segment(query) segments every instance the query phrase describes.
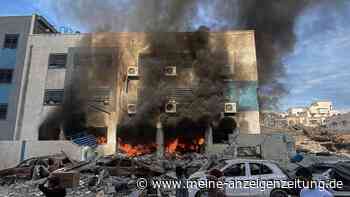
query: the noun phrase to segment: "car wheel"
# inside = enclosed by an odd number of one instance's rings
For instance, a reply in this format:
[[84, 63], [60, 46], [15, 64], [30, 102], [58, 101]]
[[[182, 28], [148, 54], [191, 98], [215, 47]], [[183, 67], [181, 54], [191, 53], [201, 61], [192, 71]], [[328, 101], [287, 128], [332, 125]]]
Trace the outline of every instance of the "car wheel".
[[270, 194], [270, 197], [288, 197], [289, 196], [287, 192], [281, 189], [275, 189], [277, 190], [273, 190]]

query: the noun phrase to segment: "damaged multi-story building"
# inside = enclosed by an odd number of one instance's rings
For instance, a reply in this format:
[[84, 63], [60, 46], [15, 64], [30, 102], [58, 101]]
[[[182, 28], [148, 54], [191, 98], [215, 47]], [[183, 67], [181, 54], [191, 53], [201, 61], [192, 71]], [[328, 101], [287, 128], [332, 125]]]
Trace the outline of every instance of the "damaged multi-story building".
[[339, 113], [333, 109], [333, 106], [331, 101], [317, 101], [312, 103], [309, 107], [301, 107], [289, 108], [288, 111], [287, 121], [289, 126], [298, 125], [302, 125], [306, 126], [315, 127], [323, 125], [327, 124], [326, 123], [327, 118], [333, 116], [333, 115]]
[[63, 34], [53, 31], [48, 34], [38, 34], [32, 31], [28, 36], [21, 84], [22, 102], [18, 110], [19, 114], [15, 140], [48, 140], [71, 139], [92, 136], [110, 152], [114, 152], [117, 145], [130, 144], [136, 146], [142, 144], [155, 144], [156, 149], [162, 154], [166, 151], [166, 146], [177, 140], [190, 141], [198, 140], [195, 145], [205, 144], [206, 148], [227, 142], [231, 134], [238, 132], [248, 134], [260, 134], [258, 96], [257, 97], [258, 79], [254, 31], [241, 31], [211, 32], [204, 27], [196, 32], [170, 33], [143, 33], [131, 32], [113, 33]]

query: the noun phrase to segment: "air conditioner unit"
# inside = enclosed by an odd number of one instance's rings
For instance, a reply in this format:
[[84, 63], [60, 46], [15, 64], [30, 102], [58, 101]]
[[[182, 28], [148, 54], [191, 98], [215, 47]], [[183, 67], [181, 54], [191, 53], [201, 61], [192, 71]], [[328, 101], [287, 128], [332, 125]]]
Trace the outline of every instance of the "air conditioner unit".
[[129, 68], [128, 66], [127, 75], [130, 77], [137, 77], [139, 75], [138, 71], [138, 67], [134, 66], [130, 66]]
[[127, 107], [128, 114], [136, 114], [137, 110], [137, 108], [136, 104], [128, 104]]
[[236, 103], [225, 103], [225, 107], [224, 112], [227, 113], [236, 113], [237, 112], [237, 108]]
[[165, 108], [165, 112], [168, 113], [176, 113], [176, 106], [177, 104], [175, 100], [173, 100], [169, 101], [167, 104], [166, 102]]
[[177, 75], [176, 68], [175, 66], [167, 66], [167, 68], [166, 66], [164, 70], [165, 76], [176, 76]]
[[232, 64], [230, 65], [224, 65], [222, 71], [222, 75], [225, 76], [229, 76], [234, 75], [235, 69], [234, 67], [236, 66]]

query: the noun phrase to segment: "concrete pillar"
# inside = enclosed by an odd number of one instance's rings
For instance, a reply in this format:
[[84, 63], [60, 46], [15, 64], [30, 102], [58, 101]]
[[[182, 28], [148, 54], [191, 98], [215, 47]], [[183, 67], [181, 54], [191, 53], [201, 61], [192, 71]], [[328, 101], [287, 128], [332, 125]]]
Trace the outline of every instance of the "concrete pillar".
[[61, 122], [60, 127], [59, 140], [66, 140], [66, 137], [64, 133], [64, 128], [62, 123]]
[[157, 129], [156, 138], [156, 142], [158, 147], [157, 148], [157, 157], [163, 157], [164, 155], [164, 133], [161, 121], [159, 120], [157, 123], [156, 127]]
[[213, 130], [211, 125], [209, 124], [205, 132], [205, 152], [208, 153], [209, 153], [209, 151], [213, 144]]
[[109, 117], [108, 124], [107, 137], [107, 141], [109, 149], [111, 149], [108, 151], [112, 154], [118, 151], [117, 142], [117, 138], [116, 117], [116, 113], [114, 112], [112, 112]]

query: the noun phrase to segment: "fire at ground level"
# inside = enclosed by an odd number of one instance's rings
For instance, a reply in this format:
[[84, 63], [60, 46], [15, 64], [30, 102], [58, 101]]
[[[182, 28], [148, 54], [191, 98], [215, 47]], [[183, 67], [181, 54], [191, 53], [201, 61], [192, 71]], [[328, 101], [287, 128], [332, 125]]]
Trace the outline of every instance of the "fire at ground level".
[[[277, 162], [284, 171], [293, 177], [301, 165], [307, 167], [313, 171], [315, 177], [320, 177], [320, 173], [330, 170], [335, 172], [336, 178], [347, 178], [343, 175], [338, 177], [337, 172], [338, 166], [342, 167], [343, 173], [347, 172], [345, 163], [350, 161], [350, 149], [345, 140], [338, 140], [339, 137], [322, 137], [317, 129], [299, 128], [288, 128], [283, 132], [270, 130], [259, 135], [242, 134], [231, 138], [226, 147], [221, 149], [215, 154], [201, 154], [195, 153], [173, 154], [166, 157], [158, 157], [156, 153], [147, 154], [131, 157], [124, 153], [120, 153], [109, 156], [100, 156], [93, 154], [97, 149], [86, 150], [85, 161], [77, 161], [73, 159], [71, 153], [65, 153], [54, 156], [35, 157], [25, 161], [16, 167], [0, 171], [0, 194], [19, 197], [25, 193], [28, 196], [43, 196], [37, 186], [45, 181], [49, 174], [59, 177], [67, 192], [67, 196], [89, 196], [93, 197], [102, 195], [107, 196], [119, 195], [132, 196], [146, 196], [153, 192], [157, 193], [162, 196], [172, 196], [177, 192], [173, 189], [162, 189], [158, 191], [140, 190], [136, 189], [136, 180], [140, 177], [151, 177], [155, 179], [163, 179], [176, 180], [176, 166], [182, 166], [187, 177], [213, 166], [219, 166], [228, 160], [238, 161], [271, 162]], [[297, 152], [305, 158], [298, 164], [291, 163], [290, 159]], [[175, 147], [169, 144], [169, 148]]]
[[[197, 153], [205, 153], [207, 144], [223, 144], [228, 143], [230, 135], [238, 135], [239, 130], [235, 121], [232, 117], [224, 117], [215, 127], [210, 125], [206, 127], [189, 120], [183, 120], [176, 126], [170, 127], [156, 128], [148, 125], [136, 126], [125, 128], [120, 128], [117, 143], [118, 152], [124, 153], [128, 156], [133, 157], [147, 154], [151, 154], [159, 150], [164, 150], [164, 154], [168, 155], [175, 154], [182, 154], [194, 152]], [[97, 144], [100, 145], [107, 144], [108, 141], [105, 134], [104, 136], [97, 136]], [[159, 139], [160, 133], [165, 133], [160, 135], [165, 139]]]

